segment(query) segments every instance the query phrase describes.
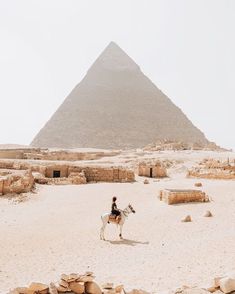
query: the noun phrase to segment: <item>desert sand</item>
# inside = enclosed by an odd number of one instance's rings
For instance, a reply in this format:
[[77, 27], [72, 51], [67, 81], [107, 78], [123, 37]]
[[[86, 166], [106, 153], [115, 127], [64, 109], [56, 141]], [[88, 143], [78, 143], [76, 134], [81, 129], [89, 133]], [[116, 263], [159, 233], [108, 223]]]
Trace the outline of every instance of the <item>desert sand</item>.
[[[185, 174], [186, 168], [202, 157], [209, 154], [193, 153], [175, 153], [159, 154], [159, 157], [178, 158], [183, 162], [171, 169], [169, 178], [159, 180], [149, 179], [150, 185], [143, 185], [144, 177], [136, 177], [136, 183], [102, 183], [82, 185], [58, 186], [49, 186], [37, 185], [36, 193], [10, 198], [0, 197], [0, 293], [5, 294], [12, 288], [27, 285], [33, 281], [44, 282], [57, 281], [61, 273], [82, 272], [89, 270], [93, 270], [99, 283], [111, 282], [124, 284], [126, 289], [141, 288], [154, 293], [161, 293], [184, 285], [195, 286], [202, 286], [210, 284], [213, 278], [235, 269], [235, 181], [213, 180], [199, 180], [203, 185], [201, 189], [207, 193], [212, 200], [208, 203], [169, 205], [160, 201], [158, 197], [159, 190], [165, 188], [195, 188], [194, 184], [199, 179], [186, 179]], [[123, 231], [124, 240], [119, 240], [117, 225], [108, 225], [106, 232], [107, 241], [101, 241], [98, 236], [101, 225], [101, 214], [110, 210], [111, 199], [115, 194], [118, 198], [118, 207], [125, 208], [130, 202], [136, 210], [136, 214], [131, 214], [124, 226]], [[192, 222], [184, 223], [180, 220], [188, 214], [192, 216]], [[213, 218], [207, 218], [203, 216], [208, 209], [212, 212]], [[226, 158], [227, 154], [218, 155], [214, 157], [222, 156]], [[125, 161], [131, 156], [127, 154]], [[121, 161], [121, 156], [115, 159]]]

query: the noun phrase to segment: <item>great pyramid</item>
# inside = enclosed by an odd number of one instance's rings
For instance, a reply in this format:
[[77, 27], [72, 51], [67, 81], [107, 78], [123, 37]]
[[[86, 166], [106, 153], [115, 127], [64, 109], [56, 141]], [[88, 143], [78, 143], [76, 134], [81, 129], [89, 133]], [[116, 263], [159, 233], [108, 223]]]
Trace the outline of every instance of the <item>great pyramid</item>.
[[183, 112], [142, 73], [138, 65], [115, 43], [111, 42], [93, 64], [83, 79], [72, 91], [59, 108], [34, 139], [31, 145], [38, 147], [48, 147], [71, 148], [85, 147], [102, 148], [136, 148], [143, 147], [150, 143], [165, 139], [179, 141], [187, 143], [194, 143], [207, 144], [208, 142], [203, 133], [193, 125]]

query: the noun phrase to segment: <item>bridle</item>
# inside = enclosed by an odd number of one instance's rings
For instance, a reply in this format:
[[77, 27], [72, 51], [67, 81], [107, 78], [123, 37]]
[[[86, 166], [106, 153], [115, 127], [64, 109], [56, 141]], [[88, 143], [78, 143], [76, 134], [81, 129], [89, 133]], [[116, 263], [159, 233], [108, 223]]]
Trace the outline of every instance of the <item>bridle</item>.
[[135, 211], [130, 204], [123, 210], [120, 211], [124, 214], [125, 217], [129, 217], [128, 216], [131, 212], [134, 213], [135, 213]]

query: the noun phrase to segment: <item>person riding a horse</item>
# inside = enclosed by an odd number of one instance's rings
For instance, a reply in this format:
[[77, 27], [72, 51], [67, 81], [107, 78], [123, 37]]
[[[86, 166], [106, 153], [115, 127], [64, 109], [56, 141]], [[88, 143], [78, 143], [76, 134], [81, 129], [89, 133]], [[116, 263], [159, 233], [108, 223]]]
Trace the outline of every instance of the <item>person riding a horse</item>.
[[116, 202], [117, 198], [117, 197], [114, 196], [112, 199], [112, 203], [111, 212], [112, 215], [115, 215], [116, 220], [118, 220], [121, 213], [119, 209], [118, 210]]

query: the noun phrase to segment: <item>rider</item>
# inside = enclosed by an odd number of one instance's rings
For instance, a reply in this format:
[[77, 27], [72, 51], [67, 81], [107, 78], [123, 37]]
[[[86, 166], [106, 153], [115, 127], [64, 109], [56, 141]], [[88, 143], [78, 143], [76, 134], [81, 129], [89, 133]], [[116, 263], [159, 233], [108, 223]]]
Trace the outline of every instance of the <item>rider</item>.
[[112, 199], [112, 202], [111, 213], [116, 216], [116, 220], [118, 220], [118, 216], [119, 217], [121, 213], [120, 214], [120, 210], [118, 210], [116, 202], [117, 198], [117, 197], [114, 196]]

